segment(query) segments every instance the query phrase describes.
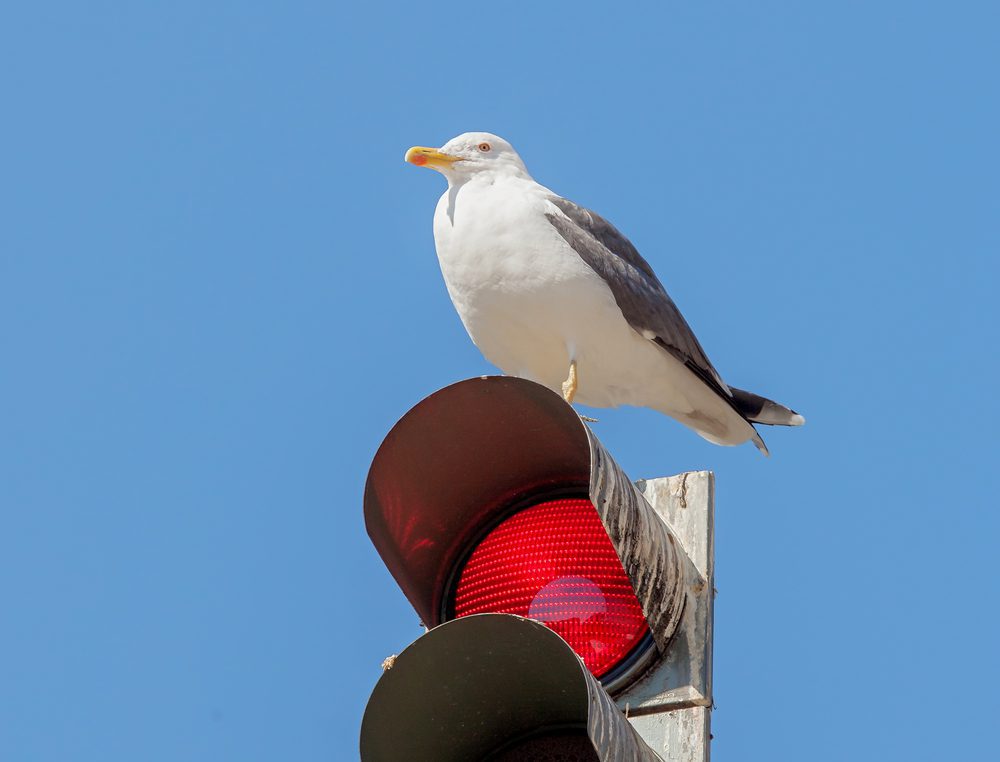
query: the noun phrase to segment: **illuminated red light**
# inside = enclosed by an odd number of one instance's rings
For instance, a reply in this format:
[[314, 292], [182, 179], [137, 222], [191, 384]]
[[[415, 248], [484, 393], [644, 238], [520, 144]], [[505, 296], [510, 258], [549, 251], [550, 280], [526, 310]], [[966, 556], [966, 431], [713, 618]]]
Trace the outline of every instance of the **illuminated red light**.
[[601, 677], [623, 661], [648, 632], [646, 621], [630, 582], [591, 502], [583, 497], [546, 501], [518, 512], [493, 529], [474, 550], [460, 573], [454, 601], [455, 617], [481, 613], [510, 613], [536, 619], [560, 635], [576, 652], [595, 676]]

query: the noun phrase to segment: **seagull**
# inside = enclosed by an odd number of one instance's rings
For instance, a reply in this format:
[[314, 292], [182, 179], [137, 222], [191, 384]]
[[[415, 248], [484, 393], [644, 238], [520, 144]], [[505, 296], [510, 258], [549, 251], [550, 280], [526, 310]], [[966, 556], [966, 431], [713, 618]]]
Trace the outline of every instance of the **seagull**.
[[434, 213], [433, 231], [438, 258], [449, 295], [471, 339], [487, 359], [508, 375], [530, 379], [561, 393], [566, 402], [596, 407], [638, 406], [651, 408], [670, 416], [715, 444], [733, 446], [751, 440], [764, 455], [769, 453], [754, 424], [799, 426], [805, 419], [791, 409], [763, 397], [726, 384], [656, 275], [631, 242], [604, 218], [535, 182], [515, 149], [505, 140], [491, 133], [471, 132], [456, 137], [439, 148], [414, 146], [405, 153], [406, 162], [439, 171], [449, 183]]

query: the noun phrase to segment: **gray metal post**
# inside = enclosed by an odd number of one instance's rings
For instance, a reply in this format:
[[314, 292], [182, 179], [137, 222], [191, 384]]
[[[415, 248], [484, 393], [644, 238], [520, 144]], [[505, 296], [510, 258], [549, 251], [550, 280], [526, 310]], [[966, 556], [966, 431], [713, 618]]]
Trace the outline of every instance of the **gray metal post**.
[[710, 719], [712, 704], [712, 653], [714, 586], [714, 477], [711, 472], [701, 471], [636, 482], [645, 498], [671, 529], [684, 548], [689, 562], [686, 571], [687, 600], [681, 624], [672, 641], [666, 658], [637, 683], [615, 698], [645, 742], [667, 762], [708, 762], [710, 755]]

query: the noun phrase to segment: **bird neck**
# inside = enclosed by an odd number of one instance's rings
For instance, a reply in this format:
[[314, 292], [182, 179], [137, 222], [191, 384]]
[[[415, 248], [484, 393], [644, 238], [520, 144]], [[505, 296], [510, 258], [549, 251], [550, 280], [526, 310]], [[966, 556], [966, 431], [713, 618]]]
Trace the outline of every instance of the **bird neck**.
[[450, 172], [447, 176], [449, 188], [457, 190], [467, 185], [471, 187], [486, 187], [512, 180], [522, 180], [528, 182], [534, 182], [530, 175], [522, 168], [510, 165], [472, 173]]

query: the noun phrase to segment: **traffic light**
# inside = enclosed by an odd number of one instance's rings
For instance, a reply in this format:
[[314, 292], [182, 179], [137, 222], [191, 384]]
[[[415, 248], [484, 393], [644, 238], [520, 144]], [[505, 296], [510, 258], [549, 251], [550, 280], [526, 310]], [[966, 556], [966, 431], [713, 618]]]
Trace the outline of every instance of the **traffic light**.
[[[706, 739], [711, 693], [711, 510], [699, 512], [701, 523], [682, 511], [668, 517], [681, 525], [680, 537], [629, 480], [589, 428], [560, 396], [534, 382], [508, 377], [484, 377], [460, 382], [434, 393], [409, 411], [390, 431], [373, 460], [365, 490], [364, 507], [367, 530], [385, 564], [430, 631], [407, 650], [379, 683], [366, 712], [365, 727], [387, 719], [385, 705], [404, 712], [401, 701], [376, 701], [376, 697], [406, 694], [396, 686], [413, 684], [420, 660], [410, 653], [444, 653], [460, 632], [468, 632], [470, 664], [494, 660], [507, 646], [487, 634], [491, 627], [505, 637], [510, 625], [475, 623], [509, 621], [511, 615], [535, 621], [560, 637], [552, 646], [586, 667], [600, 696], [614, 695], [620, 707], [642, 714], [697, 708]], [[440, 688], [462, 678], [449, 671], [447, 660], [436, 659], [437, 668], [422, 672], [421, 693], [410, 697], [414, 710], [437, 678]], [[533, 686], [503, 692], [503, 702], [529, 702]], [[528, 669], [534, 682], [555, 679], [543, 660]], [[462, 723], [449, 732], [477, 734]], [[438, 751], [427, 759], [459, 759]], [[704, 489], [711, 490], [710, 475], [701, 475]], [[510, 662], [508, 673], [527, 675]], [[522, 631], [535, 633], [539, 627], [521, 624]]]

